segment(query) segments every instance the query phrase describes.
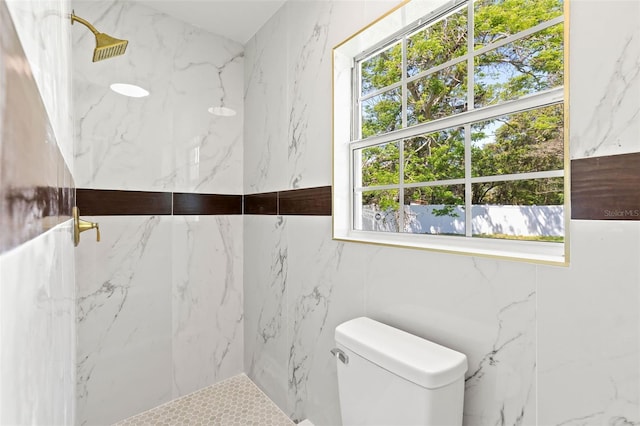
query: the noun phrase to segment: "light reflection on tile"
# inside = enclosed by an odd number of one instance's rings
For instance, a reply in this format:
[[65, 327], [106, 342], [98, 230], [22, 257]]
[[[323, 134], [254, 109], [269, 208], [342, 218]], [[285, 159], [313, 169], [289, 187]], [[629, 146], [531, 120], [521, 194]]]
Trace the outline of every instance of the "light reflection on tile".
[[[133, 2], [111, 1], [78, 1], [74, 9], [79, 16], [100, 17], [95, 24], [117, 37], [130, 39], [125, 55], [96, 63], [91, 62], [92, 36], [89, 31], [73, 31], [74, 79], [73, 83], [76, 121], [76, 179], [80, 187], [99, 189], [142, 190], [235, 194], [242, 193], [243, 47], [227, 39], [194, 27], [158, 11]], [[150, 96], [136, 99], [124, 97], [109, 90], [109, 85], [115, 81], [139, 84], [150, 92]], [[239, 113], [232, 117], [219, 117], [208, 113], [208, 108], [221, 101]]]

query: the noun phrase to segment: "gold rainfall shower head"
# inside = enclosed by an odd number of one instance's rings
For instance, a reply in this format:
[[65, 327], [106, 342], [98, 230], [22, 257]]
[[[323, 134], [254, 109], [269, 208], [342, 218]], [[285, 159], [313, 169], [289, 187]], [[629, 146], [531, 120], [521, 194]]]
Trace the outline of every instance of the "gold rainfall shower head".
[[128, 44], [128, 40], [120, 40], [103, 33], [98, 32], [89, 22], [75, 15], [74, 11], [72, 11], [71, 18], [71, 23], [78, 22], [84, 25], [94, 33], [96, 40], [96, 46], [93, 57], [93, 62], [95, 62], [110, 58], [124, 54]]

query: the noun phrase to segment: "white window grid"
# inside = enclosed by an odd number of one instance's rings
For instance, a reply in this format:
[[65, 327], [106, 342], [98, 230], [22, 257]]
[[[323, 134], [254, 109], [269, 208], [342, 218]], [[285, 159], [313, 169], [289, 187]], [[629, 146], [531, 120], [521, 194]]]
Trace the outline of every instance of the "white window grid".
[[[472, 237], [472, 187], [473, 183], [496, 182], [565, 177], [565, 169], [476, 177], [472, 177], [471, 166], [471, 124], [489, 120], [512, 114], [564, 103], [564, 85], [512, 100], [475, 109], [474, 104], [474, 59], [480, 55], [564, 22], [564, 14], [476, 49], [474, 43], [474, 1], [463, 0], [433, 16], [427, 21], [419, 20], [355, 58], [352, 70], [352, 140], [349, 145], [350, 155], [350, 181], [351, 230], [361, 229], [361, 215], [362, 195], [363, 191], [398, 190], [399, 204], [398, 229], [401, 234], [405, 231], [404, 196], [405, 189], [419, 187], [465, 185], [465, 237]], [[452, 128], [463, 128], [465, 140], [465, 178], [404, 183], [404, 140], [415, 136], [437, 132]], [[465, 61], [467, 65], [467, 107], [465, 112], [410, 126], [407, 117], [407, 84]], [[467, 53], [409, 77], [407, 71], [407, 38], [467, 7]], [[401, 88], [402, 125], [400, 129], [362, 139], [361, 130], [361, 104], [365, 101], [396, 88]], [[399, 159], [399, 184], [371, 186], [361, 186], [361, 149], [386, 143], [398, 143]], [[361, 96], [360, 64], [397, 43], [402, 43], [402, 67], [400, 81]]]

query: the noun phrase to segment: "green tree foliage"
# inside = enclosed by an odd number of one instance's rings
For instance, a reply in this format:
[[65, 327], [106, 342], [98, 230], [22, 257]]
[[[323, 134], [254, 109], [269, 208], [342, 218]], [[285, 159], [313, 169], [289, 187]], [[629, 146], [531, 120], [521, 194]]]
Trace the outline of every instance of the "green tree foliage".
[[[561, 23], [513, 42], [502, 45], [475, 57], [474, 68], [473, 102], [468, 99], [468, 80], [466, 60], [422, 76], [407, 83], [407, 125], [411, 126], [467, 111], [472, 103], [476, 109], [563, 85], [563, 27]], [[471, 159], [473, 176], [497, 176], [506, 174], [563, 169], [564, 158], [563, 127], [564, 122], [562, 105], [555, 105], [472, 124], [471, 129]], [[361, 95], [382, 91], [362, 103], [361, 132], [364, 138], [402, 128], [402, 88], [398, 85], [402, 77], [402, 44], [398, 42], [361, 63]], [[476, 50], [561, 15], [563, 11], [563, 0], [479, 0], [475, 2], [473, 45]], [[404, 181], [408, 183], [430, 182], [464, 177], [464, 129], [454, 128], [415, 137], [404, 141]], [[419, 30], [406, 39], [407, 77], [412, 77], [466, 54], [468, 49], [467, 11], [465, 7], [434, 24]], [[562, 179], [543, 179], [501, 182], [497, 181], [474, 185], [472, 203], [531, 205], [563, 204]], [[362, 186], [384, 185], [398, 183], [400, 154], [397, 142], [365, 149], [362, 153]], [[464, 185], [443, 185], [414, 188], [405, 191], [404, 203], [464, 205]], [[397, 191], [371, 191], [364, 194], [363, 203], [397, 210], [400, 204]]]

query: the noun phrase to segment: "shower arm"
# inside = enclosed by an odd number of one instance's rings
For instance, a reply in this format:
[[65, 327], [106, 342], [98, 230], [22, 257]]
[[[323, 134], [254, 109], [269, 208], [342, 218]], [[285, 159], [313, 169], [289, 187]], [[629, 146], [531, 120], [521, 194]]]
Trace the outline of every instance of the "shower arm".
[[100, 34], [94, 26], [84, 19], [75, 15], [74, 11], [72, 11], [71, 16], [70, 15], [72, 25], [76, 21], [84, 25], [96, 35]]

